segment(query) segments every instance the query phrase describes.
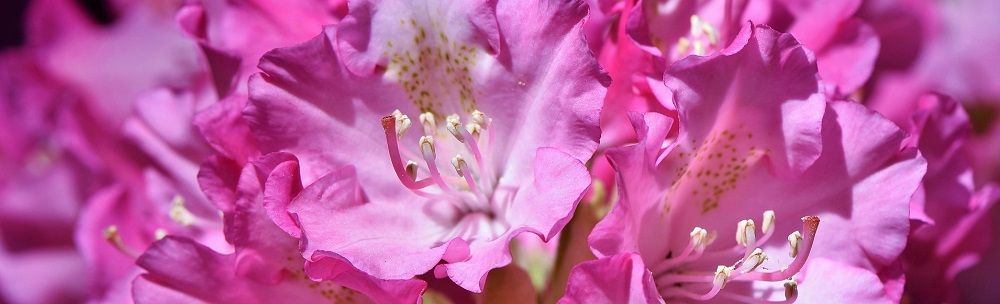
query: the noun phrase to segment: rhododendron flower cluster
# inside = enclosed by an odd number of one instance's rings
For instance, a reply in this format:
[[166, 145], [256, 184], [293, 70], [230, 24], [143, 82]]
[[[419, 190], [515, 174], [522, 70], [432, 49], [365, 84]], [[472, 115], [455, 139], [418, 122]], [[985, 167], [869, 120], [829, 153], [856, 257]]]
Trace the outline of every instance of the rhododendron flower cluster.
[[1000, 218], [1000, 75], [989, 64], [1000, 49], [1000, 5], [991, 0], [184, 0], [24, 0], [3, 4], [5, 28], [0, 40], [0, 303], [943, 303], [1000, 303], [1000, 243], [992, 220]]

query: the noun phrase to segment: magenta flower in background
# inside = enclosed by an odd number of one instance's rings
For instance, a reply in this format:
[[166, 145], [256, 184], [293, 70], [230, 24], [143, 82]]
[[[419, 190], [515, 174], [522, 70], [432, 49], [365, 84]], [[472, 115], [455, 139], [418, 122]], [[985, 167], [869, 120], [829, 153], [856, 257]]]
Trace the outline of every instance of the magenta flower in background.
[[0, 173], [0, 270], [0, 300], [18, 303], [48, 303], [82, 301], [86, 295], [86, 288], [78, 283], [85, 273], [84, 261], [73, 245], [74, 223], [84, 202], [100, 181], [100, 177], [75, 152], [77, 129], [66, 121], [69, 110], [79, 100], [64, 93], [59, 84], [45, 75], [30, 55], [23, 52], [13, 52], [0, 55], [0, 119]]
[[[730, 47], [713, 56], [688, 58], [671, 66], [665, 79], [680, 115], [680, 136], [664, 142], [671, 120], [655, 113], [632, 117], [640, 142], [608, 153], [620, 176], [621, 200], [591, 234], [590, 243], [599, 260], [579, 265], [571, 276], [566, 300], [570, 302], [636, 302], [732, 300], [746, 302], [756, 297], [814, 302], [833, 297], [863, 302], [893, 302], [900, 298], [899, 260], [908, 232], [907, 205], [924, 171], [924, 162], [912, 149], [901, 150], [904, 133], [892, 123], [852, 102], [826, 101], [820, 90], [814, 58], [788, 34], [780, 34], [764, 26], [745, 27]], [[862, 283], [830, 286], [827, 282], [847, 279]], [[788, 242], [769, 241], [772, 235], [788, 235]]]
[[927, 303], [958, 302], [958, 293], [954, 281], [958, 273], [976, 263], [989, 246], [991, 236], [989, 212], [1000, 196], [1000, 192], [994, 184], [977, 188], [973, 181], [973, 175], [966, 144], [971, 128], [967, 115], [954, 100], [929, 94], [919, 101], [919, 107], [912, 120], [910, 144], [918, 148], [928, 162], [928, 171], [916, 196], [911, 203], [911, 234], [904, 256], [907, 279], [906, 298], [913, 303]]
[[[590, 181], [583, 164], [596, 149], [599, 130], [597, 125], [604, 80], [579, 33], [586, 6], [577, 2], [553, 4], [524, 1], [502, 1], [493, 8], [487, 3], [407, 3], [389, 2], [353, 2], [349, 16], [336, 28], [299, 47], [276, 50], [262, 60], [263, 75], [251, 81], [251, 104], [246, 115], [263, 151], [289, 151], [300, 158], [303, 168], [303, 181], [322, 190], [334, 184], [357, 184], [360, 189], [342, 188], [342, 194], [329, 190], [315, 199], [293, 201], [288, 211], [301, 223], [306, 257], [321, 251], [341, 255], [361, 270], [384, 279], [404, 279], [434, 269], [437, 275], [450, 277], [459, 285], [474, 292], [482, 289], [486, 271], [509, 264], [508, 241], [523, 231], [550, 238], [564, 225]], [[317, 172], [341, 170], [346, 166], [355, 168], [357, 177], [339, 175], [321, 176]], [[343, 229], [363, 224], [371, 229]], [[441, 258], [448, 262], [435, 269]], [[430, 16], [450, 16], [443, 21]], [[345, 195], [361, 190], [365, 195]]]

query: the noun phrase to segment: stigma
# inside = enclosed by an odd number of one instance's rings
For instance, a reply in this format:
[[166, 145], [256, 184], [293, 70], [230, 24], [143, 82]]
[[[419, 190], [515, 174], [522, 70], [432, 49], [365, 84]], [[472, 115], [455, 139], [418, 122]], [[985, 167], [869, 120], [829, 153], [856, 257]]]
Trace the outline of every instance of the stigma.
[[[788, 236], [792, 261], [778, 269], [769, 269], [763, 266], [765, 261], [769, 260], [769, 255], [761, 248], [774, 233], [775, 217], [774, 211], [768, 210], [763, 213], [760, 235], [757, 234], [755, 222], [751, 219], [746, 219], [737, 223], [735, 236], [736, 246], [706, 253], [706, 248], [713, 241], [716, 234], [696, 226], [691, 232], [688, 244], [678, 255], [671, 254], [650, 268], [660, 295], [668, 301], [708, 301], [721, 298], [746, 303], [793, 303], [798, 296], [797, 285], [793, 277], [803, 268], [810, 253], [820, 221], [817, 216], [802, 217], [802, 230], [794, 232]], [[727, 292], [724, 288], [730, 284], [744, 284], [750, 282], [783, 282], [784, 301], [768, 301], [736, 293]], [[710, 260], [714, 261], [732, 259], [732, 264], [718, 265], [713, 272], [695, 270], [698, 261]]]

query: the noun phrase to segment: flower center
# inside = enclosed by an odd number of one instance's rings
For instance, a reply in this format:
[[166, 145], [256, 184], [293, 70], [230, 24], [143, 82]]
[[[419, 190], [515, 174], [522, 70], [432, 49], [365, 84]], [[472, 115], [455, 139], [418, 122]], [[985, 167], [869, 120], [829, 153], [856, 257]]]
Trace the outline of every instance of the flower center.
[[[418, 116], [424, 135], [419, 138], [416, 152], [398, 144], [412, 124], [409, 117], [397, 110], [381, 119], [386, 138], [390, 159], [394, 170], [401, 183], [416, 195], [429, 199], [431, 204], [442, 203], [456, 211], [456, 216], [451, 219], [454, 229], [442, 241], [457, 237], [469, 240], [480, 238], [492, 239], [500, 235], [509, 228], [500, 215], [513, 199], [518, 188], [498, 185], [497, 173], [484, 161], [484, 150], [490, 146], [491, 138], [490, 118], [476, 109], [466, 115], [466, 123], [462, 124], [462, 116], [455, 114], [447, 116], [441, 129], [433, 112], [424, 112]], [[438, 166], [437, 155], [444, 153], [456, 155], [450, 159], [451, 170], [443, 170]], [[411, 159], [422, 159], [422, 163]], [[409, 159], [403, 164], [404, 156]]]
[[[705, 252], [706, 247], [714, 240], [715, 234], [696, 226], [690, 234], [690, 242], [678, 255], [668, 254], [667, 258], [651, 267], [658, 290], [663, 299], [705, 301], [720, 297], [746, 303], [773, 303], [748, 296], [722, 291], [728, 282], [773, 282], [784, 281], [785, 300], [776, 303], [793, 303], [797, 295], [797, 285], [792, 277], [802, 269], [809, 255], [819, 223], [819, 217], [809, 216], [802, 218], [803, 224], [802, 232], [796, 231], [788, 236], [792, 261], [780, 270], [774, 271], [767, 271], [760, 266], [769, 258], [760, 247], [769, 240], [774, 231], [775, 214], [771, 210], [764, 212], [761, 230], [762, 236], [757, 238], [754, 221], [749, 219], [738, 222], [736, 233], [736, 246], [713, 252]], [[735, 262], [731, 265], [720, 265], [712, 272], [695, 270], [698, 261], [725, 259], [732, 258]]]
[[689, 55], [703, 56], [718, 49], [719, 45], [719, 34], [715, 27], [697, 15], [692, 15], [690, 19], [690, 31], [687, 36], [679, 38], [672, 53], [672, 60], [678, 60]]

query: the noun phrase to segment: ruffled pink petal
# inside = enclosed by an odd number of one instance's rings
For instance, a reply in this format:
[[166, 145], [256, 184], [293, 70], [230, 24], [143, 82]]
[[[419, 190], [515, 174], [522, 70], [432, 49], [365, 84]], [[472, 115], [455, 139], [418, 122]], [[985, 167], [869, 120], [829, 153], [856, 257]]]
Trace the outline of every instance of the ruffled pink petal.
[[[395, 88], [375, 78], [361, 79], [350, 75], [339, 62], [332, 46], [336, 29], [332, 27], [310, 41], [294, 47], [277, 49], [265, 55], [260, 64], [264, 73], [250, 79], [250, 102], [244, 113], [262, 153], [284, 151], [294, 153], [302, 164], [302, 182], [309, 184], [328, 172], [346, 165], [358, 164], [358, 178], [374, 198], [396, 197], [404, 191], [391, 168], [380, 119], [397, 108], [410, 113], [417, 112], [413, 106], [402, 102], [406, 97]], [[416, 132], [410, 132], [410, 139], [416, 142]]]
[[664, 303], [663, 299], [659, 294], [653, 281], [652, 274], [646, 267], [642, 259], [636, 254], [624, 253], [582, 263], [574, 267], [568, 279], [565, 296], [559, 300], [559, 304], [588, 303]]
[[[388, 279], [406, 279], [427, 272], [442, 259], [448, 246], [443, 238], [447, 229], [427, 214], [432, 212], [430, 205], [416, 199], [393, 201], [361, 201], [357, 178], [353, 170], [348, 167], [327, 175], [305, 188], [287, 208], [298, 221], [303, 233], [304, 256], [309, 257], [316, 252], [326, 251], [338, 254], [358, 269], [379, 278]], [[375, 229], [344, 229], [344, 227], [378, 227]]]

